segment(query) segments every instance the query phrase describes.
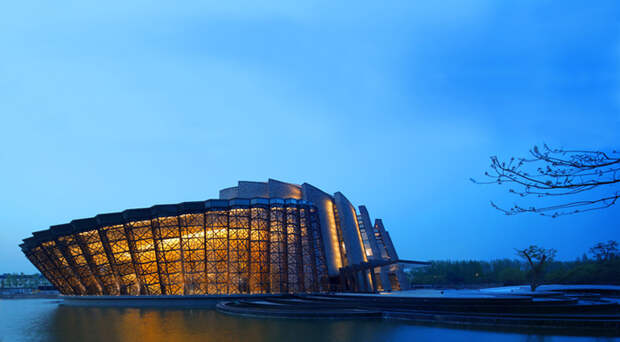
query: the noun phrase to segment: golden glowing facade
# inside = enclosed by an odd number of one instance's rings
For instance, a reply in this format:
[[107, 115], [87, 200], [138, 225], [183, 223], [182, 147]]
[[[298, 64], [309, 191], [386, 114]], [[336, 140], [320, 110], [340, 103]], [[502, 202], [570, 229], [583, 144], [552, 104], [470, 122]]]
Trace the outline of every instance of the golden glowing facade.
[[127, 210], [121, 213], [102, 214], [93, 218], [77, 220], [35, 233], [20, 246], [27, 257], [64, 295], [218, 295], [307, 293], [329, 291], [373, 292], [406, 289], [408, 284], [392, 242], [380, 219], [372, 224], [367, 210], [363, 205], [357, 210], [342, 193], [329, 194], [307, 183], [298, 185], [270, 179], [266, 182], [240, 181], [237, 186], [220, 190], [220, 199]]
[[36, 232], [21, 245], [26, 256], [61, 293], [67, 295], [189, 295], [274, 294], [327, 291], [328, 277], [322, 238], [316, 207], [309, 202], [294, 199], [256, 198], [250, 199], [216, 200], [156, 206], [146, 209], [133, 209], [119, 213], [99, 215], [92, 219], [75, 220], [68, 224], [53, 226], [48, 230]]

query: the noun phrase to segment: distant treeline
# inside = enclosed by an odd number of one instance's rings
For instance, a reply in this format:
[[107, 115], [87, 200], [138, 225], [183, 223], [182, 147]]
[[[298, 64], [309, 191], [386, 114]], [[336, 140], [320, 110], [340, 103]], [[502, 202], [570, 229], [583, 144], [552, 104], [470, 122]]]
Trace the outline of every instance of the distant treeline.
[[[507, 259], [489, 261], [433, 261], [431, 266], [412, 270], [409, 275], [413, 285], [462, 286], [471, 286], [489, 284], [502, 285], [506, 286], [527, 284], [531, 272], [526, 262]], [[620, 258], [614, 258], [610, 260], [592, 260], [585, 256], [581, 259], [569, 262], [555, 261], [550, 262], [546, 265], [542, 283], [567, 284], [615, 284], [620, 285]]]
[[6, 273], [4, 274], [0, 274], [0, 288], [36, 288], [40, 286], [51, 286], [51, 283], [40, 274], [30, 274], [30, 275], [22, 273]]

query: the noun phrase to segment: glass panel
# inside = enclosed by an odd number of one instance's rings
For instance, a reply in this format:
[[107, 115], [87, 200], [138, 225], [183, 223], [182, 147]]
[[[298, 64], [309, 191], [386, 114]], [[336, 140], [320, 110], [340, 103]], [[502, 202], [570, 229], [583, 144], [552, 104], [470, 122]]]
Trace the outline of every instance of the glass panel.
[[293, 207], [286, 207], [286, 223], [287, 269], [288, 291], [292, 293], [297, 292], [303, 292], [302, 284], [302, 277], [301, 242], [299, 224], [299, 216], [297, 208]]
[[162, 281], [162, 293], [168, 295], [184, 295], [183, 267], [181, 259], [181, 239], [180, 230], [178, 224], [178, 217], [173, 217], [163, 217], [152, 220], [155, 237], [157, 258], [161, 281]]
[[155, 250], [155, 246], [152, 234], [151, 223], [149, 219], [142, 221], [134, 221], [126, 223], [126, 228], [130, 241], [131, 247], [134, 251], [136, 269], [140, 282], [143, 286], [140, 293], [150, 295], [157, 295], [162, 294], [159, 277], [158, 268]]
[[269, 207], [237, 208], [214, 210], [203, 213], [164, 217], [151, 220], [134, 221], [61, 237], [37, 247], [26, 253], [31, 262], [64, 294], [115, 295], [181, 295], [309, 292], [328, 291], [328, 276], [319, 223], [316, 208], [288, 203], [285, 207], [278, 203]]
[[118, 278], [120, 290], [120, 294], [125, 295], [140, 295], [140, 286], [133, 263], [128, 241], [125, 232], [125, 227], [122, 225], [115, 225], [113, 226], [102, 227], [102, 231], [107, 240], [113, 265], [116, 270]]
[[67, 281], [64, 279], [59, 271], [53, 264], [47, 256], [47, 253], [39, 245], [32, 250], [30, 260], [36, 260], [35, 265], [39, 265], [38, 266], [42, 272], [51, 283], [55, 285], [58, 290], [63, 294], [71, 295], [72, 294], [77, 294]]
[[207, 293], [207, 286], [205, 268], [205, 248], [204, 219], [204, 214], [187, 214], [180, 216], [181, 226], [181, 240], [184, 264], [185, 276], [185, 294], [191, 295]]
[[229, 257], [228, 261], [229, 267], [229, 294], [244, 293], [249, 293], [249, 209], [234, 208], [229, 210]]
[[207, 294], [227, 294], [228, 277], [228, 212], [223, 210], [210, 211], [205, 214], [205, 224], [206, 262]]
[[96, 229], [92, 231], [83, 232], [78, 234], [83, 246], [85, 246], [86, 250], [92, 261], [92, 267], [95, 274], [103, 286], [103, 293], [109, 295], [116, 295], [120, 294], [120, 289], [113, 271], [109, 262], [98, 232]]
[[90, 295], [99, 295], [103, 294], [102, 288], [96, 280], [79, 244], [74, 235], [69, 235], [58, 238], [59, 243], [62, 244], [71, 260], [82, 284], [86, 287], [86, 293]]
[[312, 247], [312, 241], [308, 231], [308, 213], [306, 208], [299, 208], [300, 221], [301, 244], [302, 252], [303, 276], [303, 284], [305, 292], [317, 292], [316, 272], [316, 268], [314, 255], [314, 251]]
[[49, 259], [58, 271], [61, 277], [66, 280], [69, 285], [74, 291], [75, 293], [79, 293], [81, 294], [86, 292], [85, 288], [81, 283], [79, 278], [74, 272], [66, 258], [62, 254], [60, 249], [54, 241], [43, 242], [42, 247], [46, 252]]
[[271, 293], [278, 293], [287, 292], [286, 257], [285, 220], [285, 213], [283, 208], [275, 206], [271, 207], [270, 224], [270, 244], [269, 248], [270, 258], [270, 279]]
[[323, 247], [323, 241], [320, 227], [318, 219], [318, 215], [315, 208], [310, 210], [310, 221], [311, 233], [313, 237], [314, 253], [315, 261], [317, 272], [317, 279], [319, 283], [319, 291], [329, 291], [329, 281], [326, 263], [326, 259]]
[[268, 209], [259, 207], [251, 209], [251, 213], [250, 260], [250, 293], [267, 293], [270, 291], [269, 284], [269, 232]]

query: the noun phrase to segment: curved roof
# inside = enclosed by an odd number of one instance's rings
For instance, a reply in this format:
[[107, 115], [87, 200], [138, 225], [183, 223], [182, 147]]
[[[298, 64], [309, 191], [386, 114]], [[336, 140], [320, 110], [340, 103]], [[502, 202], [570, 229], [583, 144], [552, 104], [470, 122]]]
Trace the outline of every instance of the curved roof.
[[229, 200], [213, 199], [202, 201], [183, 202], [176, 204], [163, 204], [157, 205], [147, 208], [128, 209], [121, 212], [99, 214], [94, 217], [74, 220], [68, 223], [50, 226], [49, 229], [33, 232], [31, 237], [24, 239], [20, 247], [25, 252], [43, 242], [52, 240], [57, 237], [91, 230], [95, 228], [123, 224], [130, 221], [149, 220], [154, 218], [187, 214], [200, 213], [211, 210], [239, 207], [244, 207], [301, 205], [316, 208], [312, 202], [290, 198], [234, 198]]

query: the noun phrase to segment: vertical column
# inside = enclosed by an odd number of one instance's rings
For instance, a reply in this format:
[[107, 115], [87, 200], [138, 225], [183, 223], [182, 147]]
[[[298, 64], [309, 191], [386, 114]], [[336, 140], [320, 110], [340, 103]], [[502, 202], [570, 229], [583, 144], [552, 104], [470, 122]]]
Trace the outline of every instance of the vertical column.
[[101, 288], [95, 279], [81, 248], [78, 243], [77, 238], [72, 234], [57, 237], [58, 241], [69, 254], [68, 260], [72, 260], [73, 264], [73, 268], [76, 272], [81, 282], [86, 288], [86, 294], [93, 295], [98, 295], [102, 294]]
[[358, 290], [361, 292], [369, 292], [369, 287], [368, 285], [370, 281], [369, 273], [366, 269], [360, 269], [356, 271], [356, 277], [357, 275], [359, 285]]
[[371, 268], [370, 271], [371, 280], [372, 282], [370, 287], [369, 288], [369, 292], [377, 292], [377, 288], [378, 290], [376, 275], [374, 271], [374, 268]]
[[228, 278], [228, 211], [221, 208], [208, 208], [205, 214], [206, 262], [206, 269], [208, 294], [227, 294]]
[[76, 269], [72, 259], [63, 244], [58, 241], [58, 236], [62, 235], [71, 234], [73, 231], [73, 226], [69, 224], [53, 226], [51, 231], [46, 231], [39, 233], [35, 233], [35, 236], [39, 236], [40, 241], [50, 240], [49, 241], [41, 243], [42, 248], [50, 257], [51, 262], [58, 267], [57, 271], [68, 283], [74, 290], [76, 294], [87, 294], [86, 288], [83, 283]]
[[122, 290], [121, 286], [120, 275], [119, 269], [118, 269], [114, 259], [109, 240], [107, 238], [106, 231], [107, 227], [103, 227], [99, 225], [97, 229], [102, 246], [105, 254], [109, 263], [110, 272], [111, 272], [115, 287], [114, 291], [116, 295], [120, 295], [125, 294]]
[[179, 293], [183, 295], [188, 295], [188, 288], [189, 288], [188, 284], [191, 280], [187, 276], [185, 264], [186, 258], [184, 254], [183, 246], [186, 245], [185, 241], [184, 232], [187, 229], [183, 229], [180, 214], [177, 214], [175, 218], [176, 218], [176, 232], [179, 239], [180, 268], [180, 281], [181, 287]]
[[73, 239], [72, 254], [74, 259], [79, 260], [78, 263], [83, 275], [87, 277], [90, 284], [89, 288], [94, 290], [94, 294], [100, 295], [108, 293], [105, 288], [102, 280], [97, 273], [96, 266], [87, 246], [89, 241], [85, 238], [83, 233], [76, 232], [72, 235]]
[[[130, 276], [123, 279], [127, 280], [127, 284], [128, 286], [131, 280], [134, 285], [130, 291], [136, 291], [137, 286], [137, 295], [142, 295], [147, 294], [147, 290], [141, 270], [136, 245], [131, 232], [129, 229], [129, 224], [123, 215], [123, 222], [118, 226], [121, 226], [126, 240], [128, 253], [129, 253], [130, 260], [126, 259], [127, 255], [123, 253], [118, 262], [130, 262], [135, 274], [135, 280]], [[120, 228], [117, 237], [119, 240], [122, 238]], [[122, 253], [122, 247], [119, 247], [118, 253]], [[130, 274], [129, 269], [126, 274]]]
[[[125, 229], [123, 224], [118, 224], [120, 220], [116, 220], [115, 224], [104, 226], [99, 230], [105, 245], [109, 250], [109, 258], [112, 265], [116, 272], [120, 288], [120, 295], [139, 295], [141, 286], [138, 280], [134, 262]], [[104, 217], [98, 217], [97, 220], [100, 225], [106, 221]]]
[[229, 267], [229, 294], [245, 293], [249, 293], [249, 230], [250, 226], [249, 217], [249, 209], [245, 207], [237, 207], [229, 209], [229, 257], [228, 261]]
[[[330, 291], [328, 267], [326, 261], [325, 245], [322, 236], [322, 231], [316, 207], [310, 207], [309, 211], [310, 215], [310, 229], [312, 236], [312, 240], [314, 255], [314, 261], [315, 269], [314, 269], [317, 289], [319, 291]], [[340, 275], [339, 271], [336, 275]]]
[[226, 207], [226, 255], [225, 259], [226, 267], [226, 294], [231, 294], [230, 271], [230, 242], [231, 244], [230, 237], [231, 232], [230, 227], [230, 214], [231, 216], [230, 208]]
[[207, 289], [205, 263], [206, 252], [205, 247], [204, 214], [200, 213], [188, 213], [180, 215], [181, 239], [181, 246], [184, 274], [184, 292], [186, 295], [207, 294]]
[[48, 269], [57, 274], [57, 278], [61, 278], [65, 280], [68, 285], [72, 288], [74, 293], [78, 294], [83, 293], [83, 287], [82, 287], [78, 277], [73, 272], [65, 258], [62, 255], [60, 251], [56, 246], [55, 241], [46, 241], [41, 244], [42, 250], [49, 261], [49, 265]]
[[271, 293], [283, 293], [288, 292], [287, 285], [287, 273], [288, 271], [286, 263], [287, 259], [286, 246], [285, 211], [282, 203], [272, 200], [270, 204], [270, 247], [269, 251], [270, 255], [270, 277]]
[[88, 247], [90, 240], [90, 236], [93, 232], [82, 232], [80, 233], [74, 233], [74, 238], [77, 244], [81, 250], [82, 254], [86, 261], [86, 264], [90, 271], [97, 284], [98, 291], [100, 294], [107, 295], [109, 294], [101, 276], [97, 271], [96, 265]]
[[251, 209], [250, 252], [250, 293], [269, 293], [269, 235], [268, 206], [260, 203], [254, 203]]
[[[76, 265], [68, 250], [64, 244], [57, 239], [55, 241], [56, 247], [63, 257], [66, 262], [69, 269], [70, 269], [69, 274], [71, 274], [69, 279], [72, 283], [72, 288], [79, 288], [79, 291], [75, 294], [87, 294], [86, 287], [82, 282], [79, 276]], [[62, 274], [66, 272], [61, 270]]]
[[380, 267], [380, 274], [383, 291], [388, 292], [392, 291], [391, 283], [389, 278], [388, 267], [390, 266], [384, 266]]
[[114, 270], [104, 247], [99, 231], [99, 226], [95, 218], [75, 220], [70, 223], [74, 228], [76, 241], [82, 250], [93, 275], [96, 279], [104, 294], [109, 295], [119, 295], [120, 289]]
[[286, 211], [286, 252], [287, 256], [285, 261], [287, 268], [287, 284], [288, 292], [293, 293], [302, 292], [301, 285], [302, 285], [303, 277], [301, 259], [301, 246], [299, 226], [299, 216], [297, 206], [288, 202], [285, 209]]
[[170, 291], [169, 280], [167, 276], [167, 272], [165, 262], [165, 258], [161, 241], [161, 236], [159, 233], [159, 221], [155, 218], [149, 221], [149, 226], [151, 230], [151, 234], [153, 245], [152, 245], [155, 258], [156, 271], [156, 275], [158, 279], [158, 283], [160, 288], [160, 294], [165, 295], [171, 294]]
[[44, 274], [49, 281], [63, 294], [69, 295], [78, 294], [82, 294], [76, 291], [63, 276], [49, 258], [47, 254], [40, 245], [33, 248], [30, 255], [31, 261], [36, 260], [35, 264], [42, 270], [42, 274]]
[[130, 242], [130, 248], [132, 248], [136, 259], [136, 268], [140, 281], [143, 286], [140, 292], [145, 295], [156, 295], [165, 294], [160, 276], [158, 261], [158, 252], [155, 245], [151, 220], [146, 218], [150, 216], [150, 210], [137, 209], [127, 211], [123, 214], [126, 221], [125, 226]]
[[153, 206], [151, 213], [153, 217], [151, 221], [155, 245], [155, 249], [162, 288], [162, 293], [166, 295], [184, 295], [184, 279], [180, 230], [176, 207], [172, 205]]
[[312, 244], [312, 239], [309, 232], [309, 221], [308, 216], [309, 214], [307, 206], [304, 205], [299, 207], [299, 225], [301, 237], [301, 251], [303, 270], [303, 287], [305, 292], [317, 292], [316, 269], [314, 250]]

